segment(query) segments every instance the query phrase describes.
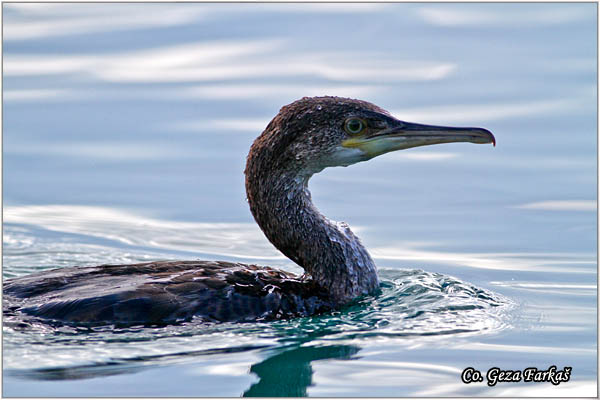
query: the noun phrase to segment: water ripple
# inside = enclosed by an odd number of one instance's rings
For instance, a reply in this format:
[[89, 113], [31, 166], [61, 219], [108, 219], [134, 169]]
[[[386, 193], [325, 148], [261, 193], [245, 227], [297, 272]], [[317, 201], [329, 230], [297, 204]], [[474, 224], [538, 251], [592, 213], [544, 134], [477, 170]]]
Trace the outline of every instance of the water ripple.
[[[232, 323], [212, 324], [197, 320], [173, 326], [116, 328], [112, 326], [85, 328], [60, 326], [54, 327], [30, 320], [25, 323], [16, 316], [6, 318], [4, 328], [5, 366], [15, 374], [38, 379], [55, 379], [61, 375], [65, 379], [75, 379], [69, 374], [57, 374], [57, 368], [69, 368], [75, 365], [108, 366], [112, 363], [127, 364], [137, 368], [140, 362], [149, 363], [179, 362], [198, 355], [236, 351], [241, 347], [278, 349], [309, 343], [313, 345], [355, 345], [375, 339], [400, 341], [400, 345], [412, 345], [431, 336], [452, 336], [496, 331], [507, 327], [506, 314], [513, 304], [506, 298], [445, 275], [416, 270], [386, 270], [382, 271], [382, 289], [380, 294], [363, 298], [351, 306], [333, 313], [304, 318], [263, 323], [236, 324]], [[49, 351], [54, 355], [50, 360], [47, 356]], [[96, 369], [86, 368], [88, 374]], [[30, 369], [31, 365], [38, 366], [34, 371]]]

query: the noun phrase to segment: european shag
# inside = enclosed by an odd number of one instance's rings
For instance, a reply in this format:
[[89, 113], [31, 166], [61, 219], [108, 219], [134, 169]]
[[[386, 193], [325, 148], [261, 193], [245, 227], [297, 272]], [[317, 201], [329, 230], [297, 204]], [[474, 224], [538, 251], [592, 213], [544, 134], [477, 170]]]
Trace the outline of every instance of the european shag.
[[377, 269], [368, 252], [346, 224], [329, 220], [312, 203], [308, 185], [310, 177], [327, 167], [351, 165], [389, 152], [413, 147], [455, 142], [496, 143], [492, 133], [482, 128], [456, 128], [416, 124], [399, 120], [383, 109], [369, 102], [339, 97], [305, 97], [282, 108], [250, 148], [245, 171], [245, 185], [251, 213], [270, 242], [306, 272], [300, 276], [267, 267], [222, 261], [161, 261], [128, 265], [109, 265], [61, 268], [8, 280], [4, 284], [5, 314], [17, 312], [48, 321], [78, 325], [138, 325], [169, 324], [197, 318], [207, 321], [260, 321], [311, 315], [336, 309], [363, 295], [376, 292], [379, 287]]

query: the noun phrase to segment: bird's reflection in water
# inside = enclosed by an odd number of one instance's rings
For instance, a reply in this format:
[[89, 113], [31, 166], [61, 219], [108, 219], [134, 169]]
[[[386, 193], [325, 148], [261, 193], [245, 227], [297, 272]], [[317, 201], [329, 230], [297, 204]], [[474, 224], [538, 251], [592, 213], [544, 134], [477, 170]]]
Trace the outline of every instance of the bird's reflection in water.
[[43, 368], [28, 370], [11, 370], [5, 371], [9, 376], [13, 376], [18, 378], [53, 381], [54, 380], [68, 380], [89, 379], [104, 376], [108, 376], [140, 372], [140, 371], [186, 358], [203, 357], [213, 355], [244, 352], [262, 349], [267, 346], [240, 346], [234, 347], [182, 352], [159, 355], [141, 356], [117, 359], [110, 361], [96, 363], [88, 365], [80, 365], [63, 367], [47, 368]]
[[357, 346], [339, 345], [296, 347], [278, 353], [251, 367], [249, 371], [259, 376], [259, 381], [244, 392], [243, 397], [300, 397], [307, 396], [307, 389], [312, 383], [313, 370], [311, 365], [312, 361], [331, 359], [350, 359], [361, 349]]
[[5, 371], [7, 376], [23, 379], [46, 381], [79, 380], [118, 375], [136, 373], [148, 368], [150, 366], [138, 365], [133, 365], [130, 363], [115, 361], [113, 362], [106, 362], [83, 366], [73, 366], [35, 369], [29, 370], [11, 370]]
[[[313, 370], [311, 365], [312, 361], [331, 359], [350, 359], [359, 352], [360, 348], [356, 346], [341, 345], [319, 346], [309, 346], [303, 347], [300, 343], [288, 347], [268, 350], [272, 354], [262, 361], [251, 366], [249, 371], [257, 375], [259, 380], [250, 387], [243, 393], [243, 397], [296, 397], [307, 396], [307, 389], [312, 383]], [[138, 357], [112, 361], [83, 366], [75, 366], [37, 369], [24, 371], [6, 371], [7, 375], [18, 378], [46, 381], [81, 380], [125, 374], [137, 373], [150, 368], [156, 367], [156, 364], [183, 357], [203, 357], [209, 355], [259, 350], [262, 346], [244, 346], [239, 348], [217, 349], [157, 356]]]

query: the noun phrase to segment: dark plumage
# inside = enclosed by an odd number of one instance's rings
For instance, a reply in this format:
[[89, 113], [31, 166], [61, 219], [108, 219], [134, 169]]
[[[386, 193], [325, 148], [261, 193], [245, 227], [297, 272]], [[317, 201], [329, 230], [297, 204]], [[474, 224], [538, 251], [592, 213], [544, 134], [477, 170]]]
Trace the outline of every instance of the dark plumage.
[[9, 281], [4, 286], [4, 295], [21, 299], [20, 311], [33, 316], [79, 324], [111, 324], [122, 325], [175, 323], [188, 320], [196, 316], [208, 321], [249, 321], [296, 317], [330, 310], [333, 306], [325, 291], [311, 281], [303, 282], [294, 275], [266, 267], [218, 261], [173, 261], [125, 265], [105, 265], [93, 267], [74, 267], [52, 270]]
[[6, 281], [3, 288], [5, 299], [5, 314], [17, 312], [49, 320], [81, 325], [117, 324], [126, 325], [175, 323], [196, 317], [209, 321], [256, 321], [311, 315], [332, 310], [350, 302], [356, 297], [376, 291], [379, 285], [375, 264], [364, 247], [346, 224], [329, 221], [313, 205], [308, 187], [309, 177], [327, 167], [351, 165], [391, 151], [430, 144], [456, 142], [496, 143], [490, 132], [479, 128], [450, 128], [413, 124], [395, 119], [386, 111], [368, 102], [335, 97], [302, 98], [284, 107], [255, 141], [248, 155], [246, 169], [246, 189], [251, 212], [268, 239], [282, 252], [306, 271], [302, 277], [267, 267], [219, 261], [166, 261], [129, 265], [108, 265], [57, 269]]

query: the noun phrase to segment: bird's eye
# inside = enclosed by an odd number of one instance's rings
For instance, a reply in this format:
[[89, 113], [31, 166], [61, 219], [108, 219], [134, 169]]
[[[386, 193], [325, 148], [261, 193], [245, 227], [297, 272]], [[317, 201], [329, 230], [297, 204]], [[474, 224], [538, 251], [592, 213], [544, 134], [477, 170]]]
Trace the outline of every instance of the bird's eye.
[[346, 120], [344, 124], [344, 128], [347, 133], [351, 135], [356, 135], [361, 133], [366, 129], [367, 125], [365, 121], [361, 119], [357, 118], [350, 118]]

